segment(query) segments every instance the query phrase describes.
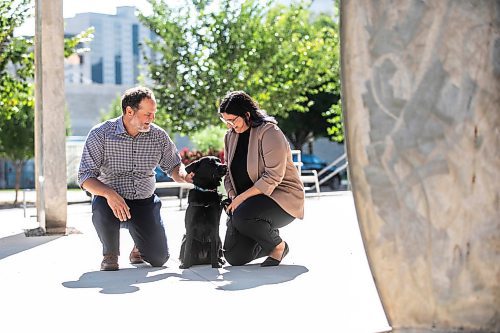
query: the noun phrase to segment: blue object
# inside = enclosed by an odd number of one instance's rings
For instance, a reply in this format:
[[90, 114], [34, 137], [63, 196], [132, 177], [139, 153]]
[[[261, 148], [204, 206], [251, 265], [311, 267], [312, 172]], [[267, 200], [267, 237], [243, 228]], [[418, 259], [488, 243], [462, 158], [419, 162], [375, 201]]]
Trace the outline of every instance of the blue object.
[[174, 180], [166, 174], [158, 165], [155, 169], [155, 176], [156, 182], [171, 182]]
[[[329, 163], [328, 163], [317, 156], [313, 154], [301, 154], [302, 167], [301, 167], [302, 171], [314, 170], [319, 171], [325, 168]], [[323, 184], [329, 186], [333, 190], [339, 190], [341, 187], [341, 179], [346, 178], [346, 174], [345, 169], [338, 174], [334, 176]], [[329, 168], [329, 172], [327, 172], [319, 179], [326, 177], [329, 173], [334, 171], [337, 167], [333, 166]], [[297, 155], [293, 155], [293, 161], [297, 163]]]

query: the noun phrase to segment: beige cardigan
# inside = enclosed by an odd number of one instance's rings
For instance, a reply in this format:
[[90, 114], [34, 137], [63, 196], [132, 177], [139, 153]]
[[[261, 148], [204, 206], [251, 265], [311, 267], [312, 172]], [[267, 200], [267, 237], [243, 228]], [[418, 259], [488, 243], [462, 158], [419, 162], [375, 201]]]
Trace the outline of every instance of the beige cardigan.
[[[256, 187], [264, 194], [270, 197], [288, 213], [294, 217], [301, 219], [304, 217], [304, 189], [297, 170], [293, 163], [289, 144], [285, 136], [276, 124], [269, 123], [265, 123], [262, 125], [251, 129], [248, 148], [247, 169], [250, 178]], [[225, 189], [229, 197], [237, 196], [231, 172], [231, 164], [236, 148], [239, 135], [233, 129], [229, 129], [224, 138], [225, 143], [224, 154], [228, 169], [228, 173], [224, 180]]]

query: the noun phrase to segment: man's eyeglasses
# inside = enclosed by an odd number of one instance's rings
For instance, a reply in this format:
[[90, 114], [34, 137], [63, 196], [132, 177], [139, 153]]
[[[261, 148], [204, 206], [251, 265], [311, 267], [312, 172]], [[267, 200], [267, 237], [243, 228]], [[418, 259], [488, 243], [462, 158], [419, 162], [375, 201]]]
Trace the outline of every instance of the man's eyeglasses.
[[224, 119], [221, 115], [220, 117], [221, 121], [228, 125], [233, 126], [231, 127], [235, 127], [235, 123], [234, 122], [241, 116], [236, 116], [236, 117], [230, 120]]

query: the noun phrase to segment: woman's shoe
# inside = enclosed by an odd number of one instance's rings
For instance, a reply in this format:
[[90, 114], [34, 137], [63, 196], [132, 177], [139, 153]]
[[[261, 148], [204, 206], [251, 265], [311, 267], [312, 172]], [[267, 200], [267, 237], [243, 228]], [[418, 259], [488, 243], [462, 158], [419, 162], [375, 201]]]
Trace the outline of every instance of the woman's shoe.
[[285, 247], [280, 260], [278, 260], [269, 256], [264, 262], [262, 262], [260, 266], [263, 267], [278, 266], [286, 255], [288, 254], [289, 250], [288, 244], [285, 241]]

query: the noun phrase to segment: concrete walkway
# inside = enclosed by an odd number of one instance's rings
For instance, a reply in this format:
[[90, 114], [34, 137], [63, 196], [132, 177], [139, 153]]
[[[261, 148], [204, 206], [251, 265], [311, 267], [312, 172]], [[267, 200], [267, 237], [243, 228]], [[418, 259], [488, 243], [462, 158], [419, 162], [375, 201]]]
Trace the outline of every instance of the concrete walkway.
[[[212, 269], [209, 265], [195, 266], [186, 270], [179, 269], [178, 253], [184, 229], [184, 210], [179, 210], [177, 199], [163, 199], [162, 210], [172, 257], [163, 268], [153, 268], [146, 264], [132, 265], [128, 263], [128, 254], [132, 247], [132, 241], [126, 230], [122, 230], [121, 245], [120, 270], [115, 272], [100, 272], [101, 246], [91, 222], [91, 211], [89, 203], [68, 205], [68, 226], [74, 232], [67, 236], [24, 237], [23, 229], [37, 226], [29, 216], [34, 214], [34, 208], [28, 209], [28, 217], [24, 218], [22, 208], [0, 210], [0, 332], [177, 332], [183, 330], [190, 332], [341, 332], [370, 333], [390, 330], [370, 273], [360, 235], [351, 192], [345, 191], [306, 199], [306, 217], [282, 229], [280, 233], [290, 246], [290, 252], [279, 267], [262, 268], [258, 265], [263, 259], [242, 267], [225, 266], [220, 269]], [[221, 218], [221, 238], [225, 231], [225, 213]]]

